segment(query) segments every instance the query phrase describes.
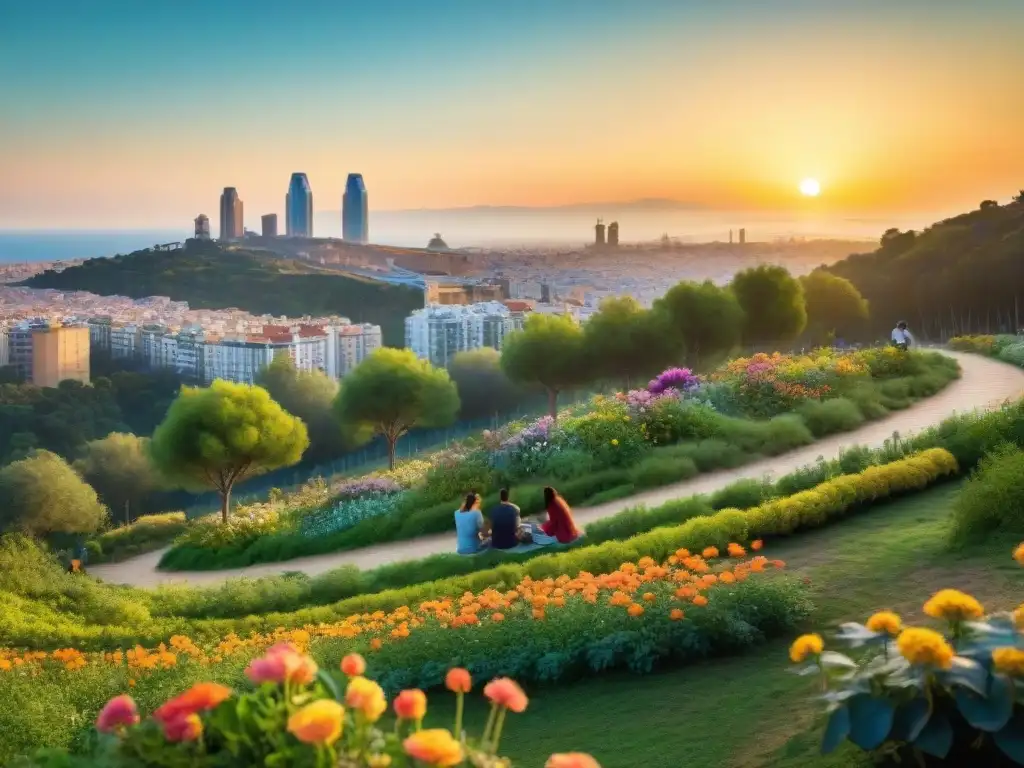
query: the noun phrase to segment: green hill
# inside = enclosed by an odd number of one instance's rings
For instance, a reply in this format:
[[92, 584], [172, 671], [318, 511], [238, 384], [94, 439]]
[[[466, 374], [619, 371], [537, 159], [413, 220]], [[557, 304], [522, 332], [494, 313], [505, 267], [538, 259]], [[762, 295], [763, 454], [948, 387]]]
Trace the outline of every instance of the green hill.
[[224, 249], [216, 244], [191, 240], [181, 251], [165, 252], [145, 250], [109, 258], [95, 258], [61, 272], [46, 271], [22, 283], [29, 287], [87, 291], [101, 295], [119, 295], [137, 298], [158, 295], [189, 303], [192, 308], [239, 308], [253, 313], [295, 316], [337, 314], [349, 317], [355, 323], [367, 322], [381, 325], [385, 345], [400, 347], [404, 345], [404, 319], [415, 309], [424, 306], [422, 293], [414, 289], [329, 273], [298, 261], [277, 259], [242, 249]]
[[919, 338], [941, 340], [961, 334], [1011, 332], [1024, 328], [1024, 191], [1010, 204], [1001, 206], [993, 201], [982, 202], [980, 209], [936, 223], [922, 232], [890, 230], [883, 235], [880, 247], [871, 253], [857, 254], [822, 269], [850, 280], [871, 304], [872, 337], [886, 336], [898, 320], [906, 320]]

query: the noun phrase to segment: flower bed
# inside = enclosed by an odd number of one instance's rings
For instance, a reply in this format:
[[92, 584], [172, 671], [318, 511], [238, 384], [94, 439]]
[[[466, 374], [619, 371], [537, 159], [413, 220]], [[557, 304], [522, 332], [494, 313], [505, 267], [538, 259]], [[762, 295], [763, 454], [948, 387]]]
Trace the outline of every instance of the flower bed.
[[146, 705], [155, 705], [167, 692], [204, 678], [234, 684], [253, 656], [283, 641], [308, 649], [317, 660], [334, 659], [354, 651], [363, 651], [386, 689], [394, 691], [414, 685], [426, 689], [440, 686], [448, 664], [462, 664], [479, 679], [509, 674], [536, 684], [623, 667], [646, 673], [663, 659], [688, 660], [733, 651], [790, 630], [808, 615], [809, 607], [799, 584], [763, 573], [785, 565], [759, 555], [751, 558], [741, 546], [732, 543], [721, 552], [711, 547], [698, 554], [677, 550], [660, 564], [650, 557], [625, 563], [596, 575], [584, 573], [539, 579], [525, 578], [508, 589], [486, 589], [457, 598], [444, 596], [391, 610], [353, 614], [333, 623], [241, 636], [231, 634], [207, 644], [177, 635], [165, 647], [89, 652], [67, 648], [49, 653], [36, 651], [0, 651], [0, 681], [7, 695], [0, 707], [0, 742], [22, 734], [40, 734], [45, 711], [46, 728], [67, 738], [75, 733], [73, 712], [96, 713], [106, 692], [128, 691]]
[[[875, 614], [864, 625], [852, 622], [841, 625], [834, 641], [858, 651], [858, 659], [826, 648], [820, 635], [805, 635], [795, 641], [790, 652], [792, 662], [805, 665], [801, 671], [819, 679], [828, 717], [821, 752], [830, 753], [846, 740], [892, 764], [945, 765], [1024, 765], [1024, 711], [1017, 692], [1024, 681], [1024, 605], [1012, 613], [985, 614], [981, 604], [971, 596], [950, 588], [937, 593], [924, 604], [924, 614], [939, 623], [938, 627], [905, 627], [898, 615], [886, 611]], [[1024, 565], [1024, 544], [1013, 555]]]

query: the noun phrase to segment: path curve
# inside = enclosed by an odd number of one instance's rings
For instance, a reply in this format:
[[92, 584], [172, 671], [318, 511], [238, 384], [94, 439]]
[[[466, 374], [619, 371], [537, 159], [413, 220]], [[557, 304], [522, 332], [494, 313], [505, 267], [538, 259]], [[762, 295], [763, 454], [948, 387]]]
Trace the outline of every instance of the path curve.
[[[827, 459], [835, 458], [846, 445], [879, 446], [895, 432], [905, 435], [922, 430], [957, 412], [996, 407], [1008, 399], [1020, 397], [1024, 392], [1024, 370], [989, 358], [961, 353], [945, 352], [959, 362], [963, 375], [936, 395], [881, 420], [869, 423], [857, 430], [829, 437], [785, 454], [751, 463], [734, 469], [702, 474], [693, 479], [658, 488], [594, 507], [574, 509], [574, 516], [581, 525], [615, 514], [626, 508], [640, 504], [655, 506], [671, 499], [712, 492], [740, 478], [759, 478], [768, 473], [779, 476], [811, 463], [821, 456]], [[143, 587], [153, 587], [163, 584], [215, 585], [234, 577], [256, 577], [299, 571], [314, 576], [345, 565], [354, 565], [362, 569], [454, 551], [454, 532], [380, 544], [360, 549], [312, 556], [242, 568], [213, 571], [159, 572], [156, 567], [165, 550], [161, 549], [120, 563], [92, 566], [89, 573], [108, 582]]]

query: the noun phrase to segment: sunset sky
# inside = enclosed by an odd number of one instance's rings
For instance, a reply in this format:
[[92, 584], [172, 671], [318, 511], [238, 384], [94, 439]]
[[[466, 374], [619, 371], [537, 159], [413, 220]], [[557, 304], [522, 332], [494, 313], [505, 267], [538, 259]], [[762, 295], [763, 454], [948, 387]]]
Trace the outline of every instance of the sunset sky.
[[[1024, 185], [1024, 1], [1008, 0], [316, 0], [293, 3], [250, 0], [0, 0], [0, 228], [133, 228], [178, 225], [205, 211], [216, 222], [218, 195], [226, 184], [238, 187], [250, 227], [261, 213], [282, 212], [290, 173], [307, 172], [318, 211], [337, 210], [347, 172], [364, 173], [373, 209], [499, 205], [542, 205], [664, 197], [738, 210], [794, 210], [810, 206], [845, 213], [954, 212], [990, 197], [1004, 200]], [[821, 181], [821, 197], [801, 198], [797, 184], [808, 177]]]

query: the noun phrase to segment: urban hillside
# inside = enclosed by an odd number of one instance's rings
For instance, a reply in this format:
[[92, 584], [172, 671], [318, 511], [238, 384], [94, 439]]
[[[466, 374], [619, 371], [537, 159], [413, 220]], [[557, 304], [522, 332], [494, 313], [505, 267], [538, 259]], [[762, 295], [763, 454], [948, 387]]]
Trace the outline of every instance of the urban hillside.
[[937, 223], [921, 232], [889, 230], [882, 236], [880, 247], [872, 253], [856, 254], [822, 269], [851, 281], [871, 305], [869, 337], [885, 336], [897, 320], [905, 320], [919, 337], [926, 339], [944, 340], [952, 336], [974, 333], [1017, 332], [1024, 324], [1024, 190], [1009, 204], [1000, 206], [994, 201], [984, 201], [978, 209]]
[[256, 314], [266, 313], [294, 317], [335, 314], [346, 316], [356, 323], [373, 323], [381, 326], [384, 345], [402, 347], [404, 342], [404, 318], [423, 305], [423, 293], [414, 289], [318, 271], [315, 267], [296, 261], [276, 259], [242, 249], [224, 249], [213, 243], [202, 243], [192, 240], [181, 250], [169, 252], [145, 250], [109, 258], [97, 258], [59, 272], [49, 270], [28, 279], [20, 284], [32, 288], [90, 292], [101, 295], [119, 295], [135, 298], [157, 295], [188, 302], [195, 309], [237, 308]]

